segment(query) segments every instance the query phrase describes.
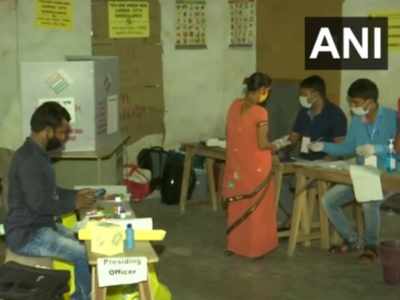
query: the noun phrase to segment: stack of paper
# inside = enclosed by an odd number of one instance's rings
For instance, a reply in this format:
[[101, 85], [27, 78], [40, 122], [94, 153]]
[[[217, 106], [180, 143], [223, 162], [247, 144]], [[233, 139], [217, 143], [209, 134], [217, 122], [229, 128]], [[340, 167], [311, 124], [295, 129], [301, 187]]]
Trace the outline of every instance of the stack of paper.
[[350, 172], [353, 184], [355, 196], [357, 201], [360, 202], [379, 201], [384, 199], [382, 190], [381, 177], [381, 171], [376, 168], [368, 166], [364, 166], [352, 165], [350, 168]]

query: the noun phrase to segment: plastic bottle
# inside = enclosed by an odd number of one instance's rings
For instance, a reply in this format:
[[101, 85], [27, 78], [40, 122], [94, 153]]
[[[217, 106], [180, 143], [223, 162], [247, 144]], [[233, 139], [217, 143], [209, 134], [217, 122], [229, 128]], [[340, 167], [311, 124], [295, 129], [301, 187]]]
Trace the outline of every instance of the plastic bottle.
[[390, 138], [388, 148], [389, 146], [389, 153], [387, 154], [386, 163], [386, 171], [391, 172], [395, 171], [396, 169], [396, 159], [394, 145], [394, 140]]
[[134, 238], [134, 229], [132, 228], [132, 224], [127, 224], [125, 235], [125, 246], [126, 250], [130, 250], [134, 248], [135, 239]]

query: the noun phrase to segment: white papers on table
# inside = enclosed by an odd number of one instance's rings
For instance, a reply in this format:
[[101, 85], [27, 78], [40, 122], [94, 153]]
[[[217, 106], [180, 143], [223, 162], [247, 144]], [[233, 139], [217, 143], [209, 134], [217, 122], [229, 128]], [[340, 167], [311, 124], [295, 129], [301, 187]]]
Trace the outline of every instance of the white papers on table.
[[152, 218], [133, 218], [129, 219], [106, 219], [105, 222], [119, 225], [123, 227], [124, 229], [129, 224], [131, 224], [133, 229], [138, 230], [152, 230], [153, 228], [153, 222]]
[[381, 172], [379, 169], [367, 166], [352, 165], [350, 168], [350, 174], [352, 179], [355, 196], [358, 202], [362, 202], [377, 201], [385, 199], [384, 198], [382, 190], [381, 177], [380, 178]]
[[342, 161], [344, 160], [334, 161], [317, 160], [315, 161], [300, 160], [293, 163], [296, 165], [310, 167], [314, 167], [321, 168], [339, 170], [348, 170], [350, 165], [349, 161]]
[[127, 193], [127, 189], [126, 186], [122, 185], [78, 185], [73, 188], [77, 190], [82, 189], [87, 189], [85, 188], [95, 189], [101, 189], [99, 188], [105, 189], [108, 194], [123, 194]]
[[309, 137], [304, 137], [302, 138], [301, 147], [301, 153], [309, 153], [309, 146], [311, 143], [311, 138]]

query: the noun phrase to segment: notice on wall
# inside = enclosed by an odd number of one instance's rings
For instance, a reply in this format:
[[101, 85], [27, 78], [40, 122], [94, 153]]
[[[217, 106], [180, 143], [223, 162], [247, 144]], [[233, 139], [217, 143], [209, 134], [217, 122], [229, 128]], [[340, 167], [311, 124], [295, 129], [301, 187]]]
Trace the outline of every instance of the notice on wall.
[[254, 43], [256, 27], [256, 4], [255, 0], [229, 0], [230, 10], [230, 47], [251, 47]]
[[176, 49], [185, 48], [206, 48], [206, 17], [205, 13], [206, 9], [206, 1], [202, 1], [176, 0]]
[[102, 287], [118, 285], [131, 284], [142, 282], [147, 280], [148, 272], [147, 257], [106, 257], [104, 258], [98, 258], [97, 262], [98, 270], [98, 278], [99, 286]]
[[372, 12], [370, 13], [370, 17], [387, 17], [388, 19], [388, 47], [389, 51], [400, 51], [400, 10], [392, 10], [394, 11], [378, 12]]
[[38, 100], [38, 106], [46, 102], [57, 102], [67, 110], [71, 118], [71, 119], [70, 123], [73, 124], [76, 122], [76, 114], [75, 103], [75, 99], [71, 97], [66, 97], [62, 98], [42, 98]]
[[74, 0], [36, 0], [36, 26], [43, 28], [52, 29], [72, 30], [73, 24], [73, 4]]
[[147, 1], [121, 0], [108, 0], [108, 7], [109, 33], [110, 38], [145, 38], [149, 37], [150, 33], [149, 4]]
[[116, 95], [112, 95], [107, 98], [107, 135], [112, 134], [118, 131], [119, 129], [119, 119], [118, 100], [118, 96]]

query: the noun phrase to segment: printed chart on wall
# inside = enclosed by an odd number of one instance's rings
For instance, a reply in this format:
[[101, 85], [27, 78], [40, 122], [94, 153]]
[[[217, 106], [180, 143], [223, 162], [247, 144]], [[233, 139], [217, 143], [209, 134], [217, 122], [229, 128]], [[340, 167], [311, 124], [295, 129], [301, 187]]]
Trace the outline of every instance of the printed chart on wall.
[[49, 29], [53, 29], [72, 30], [73, 24], [73, 6], [74, 0], [36, 0], [36, 18], [35, 22], [36, 26], [43, 28]]
[[205, 12], [206, 6], [206, 2], [204, 1], [176, 0], [176, 49], [189, 49], [206, 48], [206, 17]]
[[256, 26], [256, 0], [229, 0], [230, 12], [230, 47], [252, 47], [254, 43]]
[[145, 38], [149, 37], [150, 33], [149, 4], [147, 1], [142, 1], [126, 0], [122, 1], [118, 0], [109, 0], [108, 4], [109, 38]]
[[372, 17], [387, 17], [388, 19], [388, 47], [389, 51], [400, 51], [400, 10], [392, 10], [394, 11], [376, 12], [371, 12], [370, 15]]

